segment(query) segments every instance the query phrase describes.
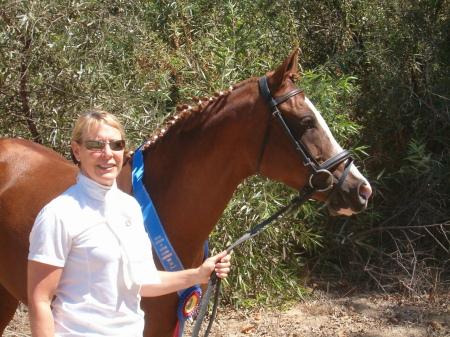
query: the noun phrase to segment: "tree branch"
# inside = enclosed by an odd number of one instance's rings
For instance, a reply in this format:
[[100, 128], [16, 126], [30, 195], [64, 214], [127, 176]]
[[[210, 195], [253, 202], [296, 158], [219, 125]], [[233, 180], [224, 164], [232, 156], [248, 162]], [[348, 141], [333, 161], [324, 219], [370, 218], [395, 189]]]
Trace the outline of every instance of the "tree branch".
[[[42, 143], [42, 139], [41, 135], [38, 130], [32, 114], [31, 109], [29, 103], [29, 93], [27, 89], [27, 78], [28, 66], [26, 62], [26, 56], [30, 49], [31, 43], [31, 39], [26, 37], [17, 27], [13, 28], [20, 37], [20, 40], [23, 44], [22, 52], [21, 56], [20, 75], [20, 89], [19, 93], [21, 101], [22, 107], [22, 113], [25, 117], [29, 130], [32, 136], [34, 141], [38, 143]], [[0, 15], [7, 25], [13, 26], [13, 24], [4, 11], [0, 11]]]
[[356, 235], [344, 238], [345, 239], [341, 242], [343, 243], [346, 241], [353, 242], [360, 238], [371, 234], [376, 232], [388, 230], [397, 230], [418, 229], [426, 229], [434, 227], [437, 227], [450, 226], [450, 221], [447, 221], [447, 222], [439, 224], [422, 225], [408, 226], [399, 226], [381, 227], [373, 228], [364, 232], [356, 234]]

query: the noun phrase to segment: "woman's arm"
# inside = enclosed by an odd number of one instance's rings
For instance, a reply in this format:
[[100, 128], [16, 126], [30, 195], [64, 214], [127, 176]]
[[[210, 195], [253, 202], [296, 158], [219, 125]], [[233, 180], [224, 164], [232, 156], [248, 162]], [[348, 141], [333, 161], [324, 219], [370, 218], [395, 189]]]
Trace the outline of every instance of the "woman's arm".
[[33, 337], [45, 337], [49, 336], [54, 337], [54, 323], [51, 308], [51, 304], [56, 289], [59, 282], [62, 271], [61, 267], [46, 264], [30, 260], [28, 260], [27, 282], [28, 298], [28, 304], [31, 333]]
[[207, 259], [199, 268], [183, 270], [184, 271], [170, 272], [160, 271], [159, 274], [161, 280], [161, 284], [152, 284], [142, 285], [140, 292], [140, 295], [144, 297], [150, 297], [159, 296], [174, 292], [198, 284], [203, 284], [208, 282], [211, 274], [214, 270], [219, 278], [226, 278], [230, 270], [230, 256], [225, 251]]

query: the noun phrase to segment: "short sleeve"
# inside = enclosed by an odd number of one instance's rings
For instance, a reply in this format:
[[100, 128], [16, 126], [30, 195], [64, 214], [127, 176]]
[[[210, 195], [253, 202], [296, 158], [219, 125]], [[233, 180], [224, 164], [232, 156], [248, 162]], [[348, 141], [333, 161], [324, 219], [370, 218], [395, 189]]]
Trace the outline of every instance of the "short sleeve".
[[67, 229], [63, 222], [59, 217], [54, 207], [50, 204], [43, 208], [36, 219], [29, 238], [30, 240], [30, 246], [28, 258], [30, 260], [60, 267], [64, 266], [71, 247], [71, 240]]

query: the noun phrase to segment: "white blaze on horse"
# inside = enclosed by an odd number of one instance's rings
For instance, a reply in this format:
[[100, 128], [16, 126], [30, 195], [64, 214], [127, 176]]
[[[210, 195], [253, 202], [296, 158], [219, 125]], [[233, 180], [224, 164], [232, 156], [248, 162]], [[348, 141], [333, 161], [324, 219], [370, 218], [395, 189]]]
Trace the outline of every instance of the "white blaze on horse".
[[[177, 118], [170, 120], [164, 134], [144, 147], [144, 181], [166, 232], [185, 268], [197, 267], [203, 261], [205, 241], [219, 219], [238, 185], [247, 177], [259, 173], [272, 179], [280, 181], [297, 190], [310, 185], [316, 188], [313, 198], [327, 203], [331, 214], [350, 214], [364, 211], [371, 193], [370, 185], [353, 164], [348, 151], [344, 151], [336, 142], [320, 114], [294, 82], [297, 77], [297, 48], [279, 68], [265, 77], [270, 96], [279, 103], [275, 104], [280, 116], [274, 119], [273, 106], [268, 106], [257, 78], [252, 78], [235, 85], [233, 89], [209, 99], [202, 99], [196, 107], [184, 107]], [[27, 305], [26, 276], [29, 232], [39, 211], [50, 201], [76, 182], [78, 168], [53, 151], [30, 141], [15, 139], [0, 139], [0, 331], [3, 331], [15, 313], [19, 300]], [[173, 337], [177, 321], [178, 294], [172, 294], [157, 298], [146, 298], [141, 301], [146, 321], [144, 337]], [[128, 155], [121, 173], [117, 180], [119, 188], [132, 194], [131, 173], [132, 156]]]

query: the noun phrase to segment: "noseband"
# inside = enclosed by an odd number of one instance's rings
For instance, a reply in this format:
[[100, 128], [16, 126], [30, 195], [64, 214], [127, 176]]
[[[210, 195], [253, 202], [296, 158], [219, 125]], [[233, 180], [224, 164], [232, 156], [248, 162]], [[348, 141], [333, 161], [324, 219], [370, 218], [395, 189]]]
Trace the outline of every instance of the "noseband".
[[[256, 169], [256, 173], [259, 171], [269, 136], [271, 124], [274, 116], [276, 117], [285, 134], [293, 147], [302, 160], [304, 166], [309, 169], [308, 183], [307, 187], [318, 192], [331, 190], [327, 199], [330, 200], [341, 187], [349, 172], [353, 159], [350, 151], [346, 150], [339, 154], [327, 160], [323, 163], [319, 164], [307, 147], [300, 139], [296, 139], [279, 110], [278, 105], [299, 93], [303, 92], [302, 88], [298, 87], [287, 93], [274, 99], [271, 94], [268, 86], [266, 77], [259, 78], [259, 87], [263, 97], [271, 112]], [[347, 160], [344, 171], [339, 181], [335, 180], [330, 170]]]

